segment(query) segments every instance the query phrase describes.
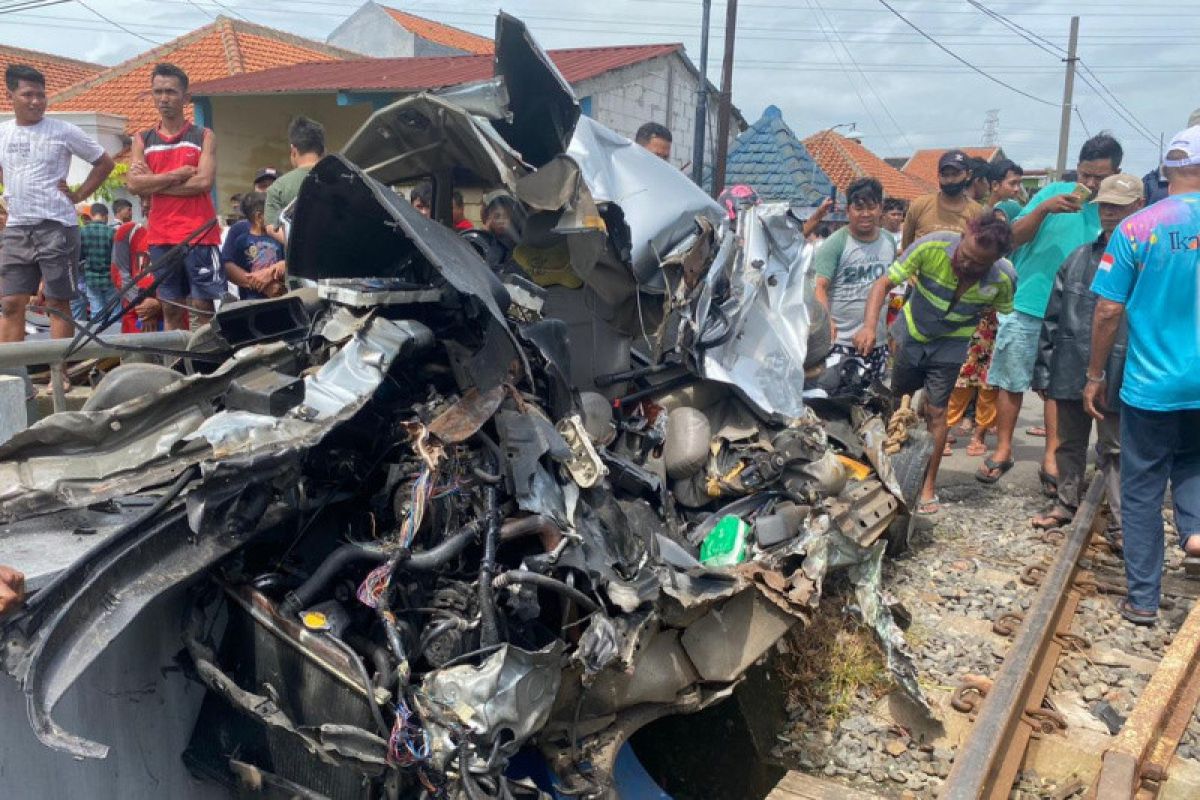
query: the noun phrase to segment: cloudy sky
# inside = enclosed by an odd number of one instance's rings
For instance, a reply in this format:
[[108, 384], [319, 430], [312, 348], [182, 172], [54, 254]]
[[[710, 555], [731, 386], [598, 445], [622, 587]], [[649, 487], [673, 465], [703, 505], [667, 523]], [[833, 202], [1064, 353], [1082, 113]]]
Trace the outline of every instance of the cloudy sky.
[[[776, 104], [798, 135], [855, 122], [865, 144], [880, 155], [904, 155], [919, 147], [981, 145], [988, 111], [998, 112], [998, 139], [1009, 155], [1029, 168], [1054, 164], [1063, 90], [1063, 61], [1071, 14], [1081, 16], [1079, 55], [1085, 72], [1076, 85], [1069, 163], [1089, 131], [1112, 130], [1126, 147], [1126, 168], [1140, 174], [1156, 163], [1160, 133], [1170, 137], [1200, 103], [1200, 72], [1191, 24], [1200, 8], [1200, 0], [1141, 0], [1136, 4], [1119, 0], [980, 0], [885, 0], [861, 0], [743, 0], [739, 4], [733, 98], [748, 119], [755, 120], [767, 105]], [[361, 0], [85, 0], [70, 0], [36, 9], [4, 12], [30, 0], [0, 0], [0, 42], [111, 64], [226, 14], [322, 40]], [[500, 8], [523, 18], [546, 48], [656, 42], [683, 42], [693, 62], [699, 63], [701, 0], [615, 0], [588, 4], [559, 0], [390, 0], [390, 5], [482, 34], [491, 34], [494, 11]], [[718, 83], [726, 7], [723, 0], [713, 0], [709, 76]], [[1006, 85], [989, 79], [953, 56]]]

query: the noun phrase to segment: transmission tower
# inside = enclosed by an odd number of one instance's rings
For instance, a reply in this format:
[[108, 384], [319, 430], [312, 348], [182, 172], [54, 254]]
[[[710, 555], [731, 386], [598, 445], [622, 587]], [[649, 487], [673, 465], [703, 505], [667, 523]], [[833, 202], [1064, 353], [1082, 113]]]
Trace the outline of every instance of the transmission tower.
[[983, 137], [982, 144], [986, 147], [994, 147], [998, 145], [999, 141], [999, 109], [991, 109], [986, 112], [983, 131]]

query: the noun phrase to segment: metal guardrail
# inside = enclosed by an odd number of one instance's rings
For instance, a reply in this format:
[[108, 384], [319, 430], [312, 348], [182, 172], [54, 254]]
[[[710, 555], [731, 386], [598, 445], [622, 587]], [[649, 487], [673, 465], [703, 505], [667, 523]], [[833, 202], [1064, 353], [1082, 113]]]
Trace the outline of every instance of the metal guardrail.
[[[0, 369], [22, 367], [40, 364], [50, 364], [54, 411], [63, 411], [66, 407], [63, 357], [74, 340], [63, 338], [0, 343]], [[73, 361], [124, 355], [132, 347], [149, 347], [171, 349], [185, 349], [190, 341], [191, 332], [178, 330], [104, 336], [103, 341], [92, 340], [85, 343], [77, 344], [70, 356]]]

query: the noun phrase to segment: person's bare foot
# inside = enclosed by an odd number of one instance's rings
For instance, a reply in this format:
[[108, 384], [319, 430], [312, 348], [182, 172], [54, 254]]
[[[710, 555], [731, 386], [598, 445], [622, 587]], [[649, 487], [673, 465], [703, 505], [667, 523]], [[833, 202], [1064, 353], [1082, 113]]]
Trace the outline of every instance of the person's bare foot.
[[1194, 534], [1189, 536], [1184, 545], [1185, 553], [1189, 556], [1200, 557], [1200, 534]]

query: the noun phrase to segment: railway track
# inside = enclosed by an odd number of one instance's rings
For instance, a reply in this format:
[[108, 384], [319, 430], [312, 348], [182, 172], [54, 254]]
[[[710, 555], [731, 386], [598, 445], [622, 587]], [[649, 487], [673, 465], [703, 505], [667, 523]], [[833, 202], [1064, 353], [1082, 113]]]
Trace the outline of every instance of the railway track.
[[[1117, 563], [1103, 555], [1103, 475], [1095, 476], [1069, 530], [1061, 531], [1061, 544], [1051, 563], [1027, 566], [1020, 580], [1039, 589], [1025, 614], [1006, 613], [994, 621], [993, 632], [1013, 638], [1004, 662], [993, 679], [965, 678], [950, 701], [954, 708], [973, 717], [970, 733], [958, 748], [952, 769], [938, 796], [944, 800], [997, 800], [1008, 797], [1022, 767], [1030, 741], [1037, 736], [1069, 735], [1067, 719], [1046, 696], [1059, 658], [1067, 652], [1086, 651], [1091, 643], [1071, 633], [1071, 623], [1082, 598], [1092, 593], [1124, 594], [1124, 582]], [[1100, 772], [1089, 781], [1081, 780], [1060, 797], [1092, 797], [1096, 800], [1149, 800], [1158, 796], [1167, 780], [1171, 760], [1200, 698], [1200, 603], [1195, 604], [1182, 628], [1176, 634], [1132, 712], [1102, 756]], [[1186, 581], [1177, 581], [1167, 592], [1195, 598], [1200, 592]]]

